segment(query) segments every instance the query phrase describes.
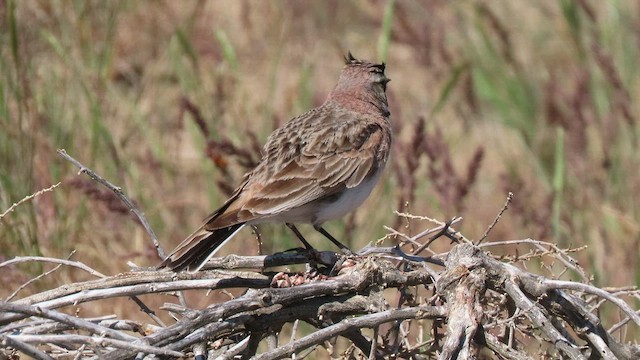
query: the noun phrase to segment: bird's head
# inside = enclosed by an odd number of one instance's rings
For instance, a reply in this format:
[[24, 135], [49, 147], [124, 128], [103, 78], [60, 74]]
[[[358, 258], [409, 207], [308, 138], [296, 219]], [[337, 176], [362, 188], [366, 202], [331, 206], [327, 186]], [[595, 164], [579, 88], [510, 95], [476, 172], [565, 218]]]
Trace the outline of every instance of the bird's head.
[[388, 111], [386, 94], [387, 84], [390, 80], [385, 74], [385, 64], [356, 59], [350, 52], [345, 58], [345, 64], [339, 77], [337, 84], [329, 96], [328, 101], [332, 100], [350, 108], [358, 107], [359, 108], [363, 107], [357, 103], [362, 102], [375, 106], [383, 115], [388, 116]]
[[356, 59], [350, 51], [345, 58], [345, 65], [339, 78], [338, 82], [338, 86], [351, 87], [364, 87], [365, 89], [377, 92], [385, 92], [387, 83], [391, 80], [385, 76], [385, 63], [374, 63], [369, 61]]

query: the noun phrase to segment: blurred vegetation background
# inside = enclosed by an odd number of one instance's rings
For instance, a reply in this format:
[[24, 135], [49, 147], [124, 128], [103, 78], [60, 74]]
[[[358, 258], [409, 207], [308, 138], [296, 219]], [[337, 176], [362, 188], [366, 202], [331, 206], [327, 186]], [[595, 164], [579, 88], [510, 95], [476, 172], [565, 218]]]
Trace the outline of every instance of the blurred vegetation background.
[[[357, 57], [388, 62], [390, 108], [395, 129], [394, 152], [382, 184], [353, 216], [328, 224], [328, 230], [357, 249], [386, 235], [385, 224], [412, 235], [431, 225], [423, 221], [397, 218], [395, 210], [444, 220], [457, 215], [465, 219], [457, 228], [472, 240], [480, 237], [502, 206], [510, 190], [516, 198], [488, 240], [532, 238], [559, 243], [564, 247], [588, 247], [576, 255], [600, 286], [640, 285], [640, 165], [638, 112], [640, 32], [640, 2], [619, 0], [499, 1], [375, 0], [339, 1], [19, 1], [0, 1], [0, 213], [27, 195], [61, 181], [60, 187], [16, 208], [0, 220], [0, 261], [26, 255], [66, 257], [75, 249], [74, 257], [109, 275], [128, 270], [127, 260], [146, 267], [161, 262], [143, 229], [116, 198], [56, 155], [59, 147], [123, 189], [145, 213], [166, 250], [170, 250], [226, 199], [226, 191], [235, 186], [270, 132], [288, 119], [322, 102], [335, 83], [348, 50]], [[0, 296], [4, 297], [48, 265], [0, 268]], [[265, 225], [260, 227], [264, 253], [285, 250], [298, 244], [282, 226]], [[258, 244], [252, 231], [244, 229], [222, 253], [257, 254]], [[33, 290], [85, 276], [63, 269], [51, 280], [41, 281]], [[303, 226], [310, 239], [319, 249], [331, 249], [332, 245]], [[497, 253], [515, 253], [514, 249], [490, 249]], [[448, 241], [440, 241], [435, 248], [447, 249]], [[553, 270], [555, 264], [539, 264]]]

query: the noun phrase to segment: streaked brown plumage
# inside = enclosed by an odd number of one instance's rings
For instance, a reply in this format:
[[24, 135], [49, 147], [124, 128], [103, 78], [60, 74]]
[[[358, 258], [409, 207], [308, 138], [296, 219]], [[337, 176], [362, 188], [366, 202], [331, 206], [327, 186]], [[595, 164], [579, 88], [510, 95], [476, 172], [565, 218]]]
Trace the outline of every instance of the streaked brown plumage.
[[246, 174], [241, 184], [223, 206], [208, 217], [202, 226], [181, 243], [159, 266], [178, 271], [186, 268], [192, 271], [200, 269], [212, 255], [244, 225], [265, 222], [286, 223], [301, 237], [292, 223], [309, 223], [339, 246], [344, 247], [319, 226], [324, 222], [342, 216], [358, 207], [369, 195], [385, 165], [390, 151], [391, 139], [391, 129], [386, 94], [386, 85], [389, 80], [384, 74], [385, 65], [357, 60], [349, 53], [337, 84], [323, 104], [289, 121], [270, 135], [263, 149], [263, 157], [255, 169]]

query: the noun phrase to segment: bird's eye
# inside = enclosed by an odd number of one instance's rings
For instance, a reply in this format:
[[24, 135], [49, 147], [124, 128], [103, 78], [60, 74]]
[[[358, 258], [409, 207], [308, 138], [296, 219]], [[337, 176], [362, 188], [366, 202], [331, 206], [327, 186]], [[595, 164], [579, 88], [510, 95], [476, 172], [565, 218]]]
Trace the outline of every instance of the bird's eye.
[[373, 81], [376, 83], [380, 84], [385, 91], [386, 91], [387, 85], [387, 83], [391, 80], [383, 76]]

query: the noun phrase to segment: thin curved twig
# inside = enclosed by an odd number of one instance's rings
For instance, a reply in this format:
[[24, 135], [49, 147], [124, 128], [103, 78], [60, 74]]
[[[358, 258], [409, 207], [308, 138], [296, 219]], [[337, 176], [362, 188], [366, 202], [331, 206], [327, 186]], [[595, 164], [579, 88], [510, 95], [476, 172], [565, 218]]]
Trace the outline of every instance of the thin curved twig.
[[107, 276], [81, 262], [69, 260], [48, 257], [32, 256], [20, 256], [0, 263], [0, 268], [6, 266], [13, 264], [19, 263], [30, 262], [46, 262], [65, 265], [75, 267], [85, 271], [94, 276], [101, 278], [107, 277]]
[[512, 192], [509, 192], [506, 200], [505, 203], [499, 212], [496, 216], [493, 221], [485, 231], [483, 235], [480, 238], [474, 245], [478, 245], [484, 241], [488, 236], [490, 232], [497, 224], [501, 218], [504, 213], [508, 208], [513, 199], [514, 195]]
[[574, 270], [585, 282], [589, 280], [589, 278], [585, 271], [579, 266], [575, 260], [566, 254], [567, 250], [562, 250], [554, 243], [526, 238], [528, 239], [506, 240], [502, 241], [488, 242], [478, 245], [478, 247], [483, 248], [493, 246], [515, 245], [524, 244], [529, 244], [541, 250], [547, 250], [542, 247], [547, 246], [551, 248], [554, 252], [561, 256], [555, 257], [567, 267]]
[[613, 303], [617, 306], [639, 326], [640, 326], [640, 315], [635, 312], [628, 304], [621, 299], [612, 295], [609, 293], [597, 287], [586, 284], [569, 281], [555, 280], [547, 279], [542, 282], [541, 286], [548, 290], [554, 290], [561, 289], [579, 291], [602, 297]]
[[70, 162], [80, 169], [78, 174], [85, 173], [94, 180], [103, 185], [115, 193], [135, 215], [143, 226], [148, 234], [150, 235], [152, 242], [157, 252], [162, 260], [166, 257], [164, 250], [160, 244], [156, 235], [149, 224], [144, 215], [123, 192], [121, 188], [113, 184], [90, 169], [71, 156], [63, 149], [58, 149], [57, 152], [61, 157]]
[[[42, 273], [34, 278], [30, 279], [21, 285], [6, 298], [5, 301], [9, 301], [16, 297], [19, 292], [31, 284], [53, 273], [62, 267], [63, 264], [58, 264], [54, 268]], [[75, 254], [76, 250], [74, 250], [68, 255], [66, 260], [68, 260]]]
[[284, 358], [317, 344], [320, 344], [327, 340], [355, 329], [368, 328], [374, 328], [384, 323], [412, 318], [413, 319], [431, 319], [445, 316], [447, 311], [445, 306], [434, 306], [425, 305], [421, 306], [411, 307], [400, 309], [393, 309], [354, 318], [348, 318], [334, 325], [329, 326], [286, 345], [277, 348], [254, 357], [253, 360], [272, 360]]
[[13, 204], [1, 214], [0, 215], [0, 220], [15, 209], [16, 208], [22, 204], [34, 198], [43, 194], [44, 193], [52, 191], [60, 185], [61, 185], [61, 181], [47, 188], [43, 189], [25, 197], [17, 202]]
[[12, 303], [0, 302], [0, 312], [7, 312], [20, 313], [31, 316], [35, 316], [49, 319], [73, 326], [80, 329], [83, 329], [102, 336], [109, 336], [115, 339], [127, 341], [135, 341], [137, 338], [122, 332], [98, 325], [86, 320], [58, 312], [53, 310], [45, 309], [35, 306], [24, 305]]

